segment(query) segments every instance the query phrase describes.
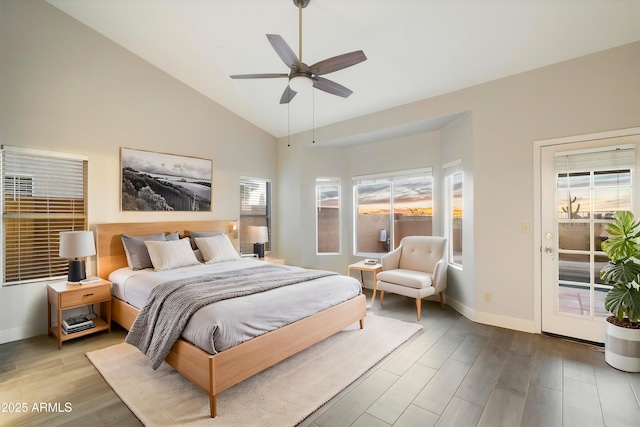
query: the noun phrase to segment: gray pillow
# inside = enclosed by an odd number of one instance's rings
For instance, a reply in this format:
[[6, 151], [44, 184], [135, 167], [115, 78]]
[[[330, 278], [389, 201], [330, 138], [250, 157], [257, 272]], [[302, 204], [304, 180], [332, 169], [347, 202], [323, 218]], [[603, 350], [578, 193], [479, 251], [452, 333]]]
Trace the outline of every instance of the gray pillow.
[[195, 238], [200, 238], [218, 236], [227, 234], [225, 230], [209, 231], [192, 231], [188, 230], [187, 232], [190, 237], [190, 241], [191, 243], [192, 249], [196, 250], [197, 248], [196, 244], [195, 243]]
[[175, 241], [180, 240], [179, 232], [177, 231], [166, 235], [165, 237], [167, 241]]
[[121, 236], [129, 267], [135, 270], [139, 270], [153, 267], [148, 251], [144, 243], [146, 241], [166, 241], [167, 239], [164, 233], [158, 233], [158, 234], [142, 236], [132, 236], [124, 234], [121, 234]]

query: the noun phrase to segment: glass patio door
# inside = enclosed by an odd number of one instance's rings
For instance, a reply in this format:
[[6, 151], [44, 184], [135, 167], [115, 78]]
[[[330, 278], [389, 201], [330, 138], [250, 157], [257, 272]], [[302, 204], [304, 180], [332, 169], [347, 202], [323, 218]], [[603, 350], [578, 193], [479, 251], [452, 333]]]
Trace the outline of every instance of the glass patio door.
[[601, 243], [608, 238], [604, 228], [618, 210], [633, 210], [636, 163], [634, 136], [542, 147], [541, 155], [542, 263], [542, 331], [595, 342], [604, 342], [604, 319], [609, 315], [604, 308], [604, 298], [610, 287], [600, 280], [599, 274], [608, 259], [601, 249]]

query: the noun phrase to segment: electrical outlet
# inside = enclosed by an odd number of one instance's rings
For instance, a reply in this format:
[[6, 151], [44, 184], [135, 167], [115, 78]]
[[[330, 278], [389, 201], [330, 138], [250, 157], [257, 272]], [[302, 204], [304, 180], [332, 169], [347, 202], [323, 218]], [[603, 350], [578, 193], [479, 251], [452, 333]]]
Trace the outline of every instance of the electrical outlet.
[[490, 292], [485, 292], [484, 294], [484, 298], [485, 302], [490, 303], [492, 302], [492, 293]]
[[523, 234], [528, 234], [530, 231], [530, 224], [528, 223], [522, 223], [521, 228], [522, 235]]

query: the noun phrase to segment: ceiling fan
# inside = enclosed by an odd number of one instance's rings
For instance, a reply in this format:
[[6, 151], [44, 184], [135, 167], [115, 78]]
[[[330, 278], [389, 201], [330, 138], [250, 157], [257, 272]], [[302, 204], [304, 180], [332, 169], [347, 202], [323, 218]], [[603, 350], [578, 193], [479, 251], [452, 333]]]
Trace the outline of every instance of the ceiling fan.
[[299, 10], [299, 54], [297, 58], [294, 52], [280, 35], [267, 34], [267, 38], [278, 55], [290, 69], [289, 74], [281, 73], [231, 75], [231, 79], [289, 78], [289, 82], [280, 100], [280, 104], [288, 104], [298, 92], [294, 89], [300, 90], [307, 85], [331, 94], [346, 98], [352, 94], [351, 90], [337, 83], [320, 76], [346, 68], [364, 61], [367, 59], [362, 50], [350, 52], [323, 60], [310, 66], [302, 62], [302, 9], [308, 5], [311, 0], [292, 0]]

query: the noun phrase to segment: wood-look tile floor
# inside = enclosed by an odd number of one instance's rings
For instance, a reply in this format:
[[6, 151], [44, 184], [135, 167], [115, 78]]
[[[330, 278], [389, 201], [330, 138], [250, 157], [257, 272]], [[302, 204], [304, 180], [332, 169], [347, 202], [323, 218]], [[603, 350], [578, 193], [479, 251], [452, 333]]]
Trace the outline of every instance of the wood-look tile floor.
[[[486, 426], [490, 427], [507, 426], [597, 426], [630, 427], [640, 425], [640, 374], [621, 373], [605, 364], [602, 349], [557, 338], [529, 334], [473, 323], [449, 308], [441, 310], [438, 303], [424, 302], [422, 317], [423, 331], [304, 421], [301, 426], [319, 427], [352, 426]], [[36, 412], [32, 408], [21, 414], [0, 412], [0, 425], [15, 426], [137, 426], [142, 425], [122, 402], [85, 357], [86, 352], [123, 341], [125, 332], [116, 326], [111, 334], [101, 333], [66, 342], [59, 351], [53, 337], [42, 336], [0, 345], [0, 410], [7, 409], [9, 404], [23, 402], [43, 402], [51, 404], [48, 411]], [[387, 293], [383, 308], [375, 301], [370, 311], [376, 315], [387, 316], [410, 322], [416, 322], [414, 301]], [[65, 413], [67, 401], [72, 410]]]

